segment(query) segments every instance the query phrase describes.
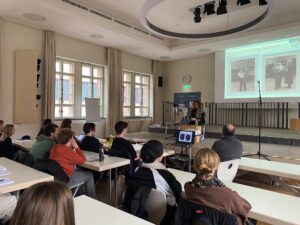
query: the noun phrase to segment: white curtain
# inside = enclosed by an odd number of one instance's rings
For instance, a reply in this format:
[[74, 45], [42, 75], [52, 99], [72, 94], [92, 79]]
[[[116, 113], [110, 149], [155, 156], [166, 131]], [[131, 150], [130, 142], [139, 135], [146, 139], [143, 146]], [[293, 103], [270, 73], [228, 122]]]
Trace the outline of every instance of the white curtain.
[[107, 51], [107, 59], [109, 78], [108, 76], [109, 81], [108, 94], [109, 92], [108, 101], [108, 116], [106, 126], [106, 136], [107, 136], [114, 133], [114, 126], [116, 122], [122, 119], [122, 106], [121, 108], [122, 100], [122, 65], [122, 61], [121, 50], [120, 50], [113, 48], [108, 48]]
[[161, 62], [157, 61], [158, 60], [153, 60], [152, 63], [153, 85], [153, 123], [157, 124], [161, 124], [162, 122], [162, 105], [161, 94], [162, 88], [158, 87], [158, 77], [161, 76]]
[[55, 68], [56, 54], [56, 50], [55, 33], [52, 31], [45, 31], [45, 72], [43, 94], [43, 119], [47, 118], [54, 119], [55, 95]]

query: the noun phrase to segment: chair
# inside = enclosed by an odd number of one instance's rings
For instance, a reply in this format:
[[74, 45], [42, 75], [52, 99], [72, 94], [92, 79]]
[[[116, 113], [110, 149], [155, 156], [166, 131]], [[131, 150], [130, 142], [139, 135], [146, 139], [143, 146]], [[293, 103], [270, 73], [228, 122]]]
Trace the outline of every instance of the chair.
[[238, 223], [237, 219], [235, 215], [226, 213], [209, 207], [203, 206], [185, 199], [182, 199], [179, 204], [176, 211], [174, 220], [173, 224], [176, 225], [238, 225]]
[[167, 209], [167, 201], [165, 193], [155, 189], [152, 189], [149, 194], [148, 198], [145, 204], [145, 209], [147, 210], [148, 214], [147, 220], [152, 223], [159, 225], [164, 217], [166, 213]]
[[64, 183], [71, 189], [73, 193], [73, 197], [75, 197], [80, 187], [83, 186], [84, 182], [82, 182], [74, 184], [69, 184], [68, 186], [69, 178], [65, 173], [61, 166], [55, 161], [51, 159], [47, 159], [45, 160], [40, 160], [34, 164], [33, 168], [40, 171], [48, 174], [54, 176], [54, 179]]
[[223, 182], [232, 182], [235, 177], [237, 173], [240, 161], [240, 159], [234, 159], [236, 160], [231, 160], [223, 162], [221, 162], [218, 168], [217, 175], [218, 179], [219, 179]]

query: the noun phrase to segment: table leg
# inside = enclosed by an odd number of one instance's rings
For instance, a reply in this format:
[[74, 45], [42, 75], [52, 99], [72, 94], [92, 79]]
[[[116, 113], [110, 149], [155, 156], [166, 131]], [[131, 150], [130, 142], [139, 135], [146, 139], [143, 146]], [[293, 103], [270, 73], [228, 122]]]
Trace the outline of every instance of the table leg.
[[109, 204], [112, 205], [112, 185], [111, 187], [112, 183], [111, 185], [112, 179], [111, 174], [112, 176], [111, 172], [111, 168], [109, 171]]
[[189, 147], [188, 151], [189, 157], [189, 172], [191, 172], [191, 168], [192, 164], [191, 166], [192, 162], [192, 149], [189, 145], [188, 149]]
[[118, 193], [118, 182], [117, 184], [118, 179], [117, 172], [117, 168], [115, 168], [115, 206], [117, 209], [118, 205], [117, 197]]

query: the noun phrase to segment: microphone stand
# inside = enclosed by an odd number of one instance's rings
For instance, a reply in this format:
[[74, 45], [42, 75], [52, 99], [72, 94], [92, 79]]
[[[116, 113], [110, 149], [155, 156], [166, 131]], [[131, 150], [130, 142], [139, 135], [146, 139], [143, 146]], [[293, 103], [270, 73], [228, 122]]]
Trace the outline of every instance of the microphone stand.
[[271, 160], [267, 157], [271, 157], [269, 156], [261, 153], [261, 138], [262, 122], [262, 99], [261, 92], [260, 81], [257, 81], [258, 85], [259, 97], [258, 101], [259, 105], [259, 109], [258, 122], [259, 129], [258, 144], [258, 151], [257, 153], [244, 155], [244, 156], [248, 157], [248, 156], [252, 157], [253, 156], [258, 156], [260, 160], [261, 157], [269, 161]]

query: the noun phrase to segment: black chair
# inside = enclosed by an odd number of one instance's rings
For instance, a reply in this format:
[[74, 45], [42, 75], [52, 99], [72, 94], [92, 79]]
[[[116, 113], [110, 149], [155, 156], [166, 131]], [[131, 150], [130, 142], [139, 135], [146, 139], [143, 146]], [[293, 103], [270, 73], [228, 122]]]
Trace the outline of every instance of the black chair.
[[54, 176], [54, 179], [62, 182], [66, 184], [67, 183], [69, 182], [69, 178], [65, 173], [61, 166], [55, 161], [50, 159], [46, 159], [48, 160], [41, 160], [35, 163], [33, 167], [35, 169], [48, 174]]
[[34, 163], [35, 163], [34, 159], [32, 155], [26, 152], [24, 152], [20, 150], [19, 150], [16, 155], [15, 160], [16, 161], [24, 165], [31, 167], [33, 167]]
[[209, 207], [203, 206], [187, 200], [186, 199], [182, 199], [177, 208], [174, 220], [174, 225], [238, 225], [238, 222], [236, 216], [231, 214], [226, 213]]

